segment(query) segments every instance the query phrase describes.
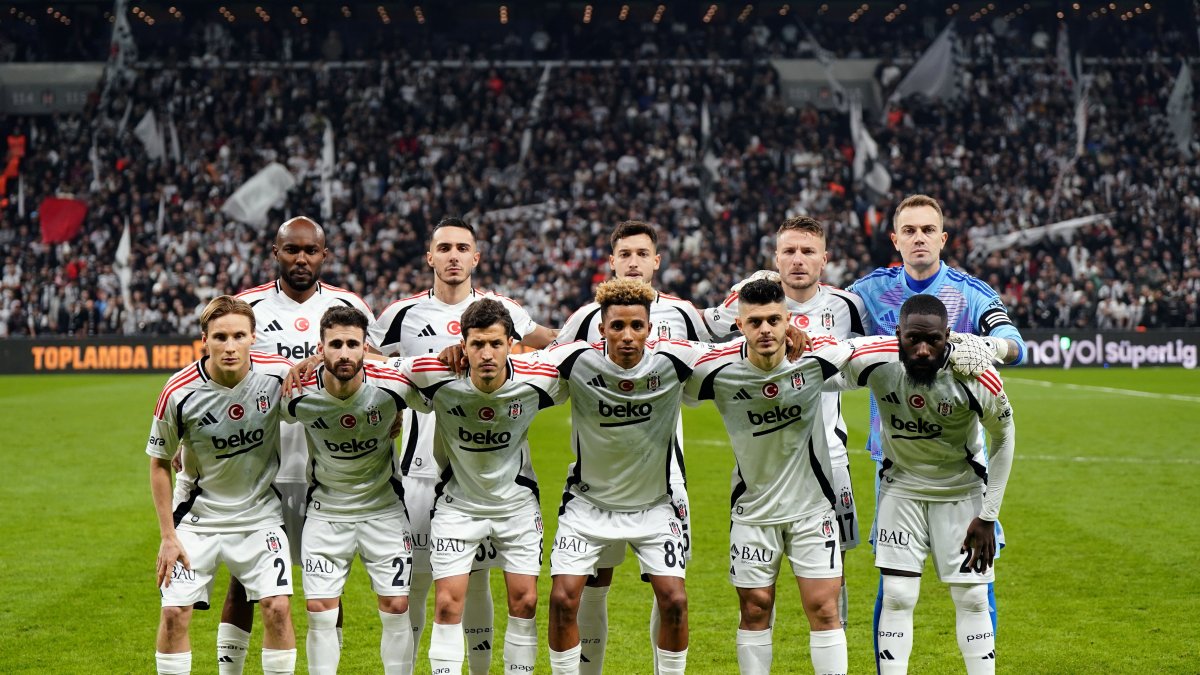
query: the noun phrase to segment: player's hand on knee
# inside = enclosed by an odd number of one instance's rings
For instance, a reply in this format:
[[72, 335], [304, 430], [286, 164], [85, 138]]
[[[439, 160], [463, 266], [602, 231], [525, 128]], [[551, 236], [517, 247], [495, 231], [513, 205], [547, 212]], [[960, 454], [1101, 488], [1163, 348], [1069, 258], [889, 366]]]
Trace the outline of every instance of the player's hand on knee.
[[158, 554], [156, 565], [156, 586], [170, 586], [172, 572], [177, 562], [182, 564], [185, 570], [191, 570], [189, 558], [179, 541], [175, 536], [163, 538]]
[[284, 396], [291, 397], [302, 392], [303, 383], [315, 370], [317, 366], [321, 363], [322, 357], [318, 354], [312, 355], [294, 365], [285, 378], [282, 387]]
[[977, 573], [984, 573], [988, 567], [993, 565], [996, 551], [995, 528], [995, 522], [975, 517], [969, 525], [962, 546], [961, 552], [970, 554], [965, 566]]

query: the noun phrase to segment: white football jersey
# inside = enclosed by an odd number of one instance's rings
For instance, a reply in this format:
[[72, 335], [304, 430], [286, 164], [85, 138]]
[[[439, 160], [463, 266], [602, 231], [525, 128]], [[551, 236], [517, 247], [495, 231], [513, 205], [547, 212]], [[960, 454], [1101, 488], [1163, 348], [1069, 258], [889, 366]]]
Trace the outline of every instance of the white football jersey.
[[[815, 296], [802, 304], [786, 297], [786, 304], [795, 326], [813, 336], [828, 335], [843, 341], [851, 338], [872, 334], [868, 329], [870, 320], [862, 300], [855, 294], [830, 286], [818, 284]], [[839, 392], [829, 391], [824, 393], [823, 416], [828, 445], [833, 466], [848, 466], [847, 441], [847, 428], [841, 413], [841, 398]], [[733, 291], [720, 306], [705, 309], [704, 315], [710, 329], [721, 337], [738, 331], [735, 321], [739, 310], [739, 294]]]
[[323, 382], [324, 366], [318, 367], [305, 383], [302, 393], [284, 402], [283, 418], [298, 422], [305, 432], [311, 457], [308, 476], [311, 487], [308, 496], [307, 517], [336, 522], [357, 522], [404, 513], [403, 489], [396, 475], [396, 458], [389, 432], [397, 413], [406, 407], [405, 399], [413, 389], [408, 380], [394, 370], [366, 362], [362, 373], [363, 383], [355, 393], [343, 400], [330, 394]]
[[282, 382], [293, 364], [278, 356], [251, 352], [251, 367], [245, 378], [231, 389], [214, 382], [204, 369], [207, 356], [176, 373], [164, 387], [156, 405], [146, 451], [148, 455], [169, 461], [182, 441], [186, 451], [183, 456], [185, 474], [191, 478], [186, 492], [177, 492], [173, 509], [177, 528], [207, 533], [250, 531], [282, 525], [281, 501], [272, 486], [279, 466], [280, 399]]
[[[987, 488], [982, 518], [995, 520], [1011, 466], [1015, 433], [1012, 410], [997, 372], [991, 368], [977, 379], [963, 379], [946, 370], [940, 370], [932, 387], [918, 386], [907, 377], [903, 363], [896, 360], [898, 342], [895, 338], [881, 337], [873, 340], [873, 345], [856, 349], [847, 365], [847, 373], [854, 383], [870, 388], [879, 405], [884, 456], [881, 472], [881, 489], [904, 497], [934, 501], [957, 501]], [[987, 453], [979, 428], [981, 424], [991, 435], [991, 454]]]
[[[650, 307], [650, 339], [712, 342], [712, 338], [699, 312], [691, 302], [659, 292]], [[604, 339], [600, 330], [600, 303], [592, 302], [579, 309], [569, 317], [556, 338], [556, 344], [564, 344], [575, 341], [598, 342]], [[670, 461], [671, 483], [676, 484], [686, 484], [683, 454], [683, 439], [682, 416], [676, 422], [676, 445]]]
[[419, 357], [410, 362], [395, 364], [420, 392], [425, 404], [413, 401], [413, 407], [436, 412], [434, 458], [440, 471], [435, 508], [444, 503], [459, 511], [481, 518], [508, 517], [539, 503], [540, 495], [530, 459], [528, 432], [534, 418], [540, 410], [565, 402], [569, 391], [553, 366], [531, 358], [515, 357], [508, 359], [508, 379], [494, 392], [486, 393], [479, 390], [468, 377], [456, 378], [452, 372], [432, 357]]
[[826, 512], [834, 506], [833, 475], [823, 418], [823, 382], [838, 376], [852, 350], [849, 345], [828, 340], [815, 343], [815, 350], [795, 361], [784, 360], [769, 372], [752, 365], [745, 341], [701, 356], [685, 388], [686, 401], [693, 406], [704, 400], [712, 400], [722, 416], [735, 457], [731, 501], [731, 520], [748, 525], [778, 525]]
[[606, 355], [604, 343], [573, 342], [537, 352], [538, 359], [553, 364], [568, 383], [572, 405], [572, 445], [577, 458], [569, 468], [564, 501], [577, 497], [609, 511], [640, 511], [669, 500], [669, 457], [677, 452], [676, 428], [685, 380], [690, 376], [697, 358], [708, 352], [710, 345], [671, 340], [649, 340], [640, 363], [629, 369], [621, 368]]
[[[416, 356], [439, 353], [444, 349], [461, 341], [460, 315], [474, 302], [484, 297], [499, 301], [509, 310], [516, 332], [523, 337], [535, 330], [538, 326], [519, 304], [506, 297], [475, 289], [460, 303], [449, 305], [438, 299], [431, 289], [422, 293], [396, 302], [385, 308], [370, 328], [368, 336], [370, 345], [386, 356]], [[436, 478], [438, 474], [432, 457], [434, 419], [428, 414], [417, 412], [411, 408], [404, 415], [403, 424], [401, 472], [406, 476]]]
[[[256, 340], [252, 348], [258, 351], [276, 354], [296, 362], [314, 354], [320, 341], [320, 320], [329, 307], [342, 305], [352, 307], [364, 313], [369, 321], [373, 315], [368, 305], [355, 293], [317, 281], [315, 293], [301, 304], [283, 293], [280, 280], [242, 291], [236, 297], [249, 303], [255, 312]], [[303, 429], [297, 425], [286, 422], [281, 430], [281, 465], [276, 480], [281, 483], [301, 483], [305, 481], [308, 458], [308, 450]]]

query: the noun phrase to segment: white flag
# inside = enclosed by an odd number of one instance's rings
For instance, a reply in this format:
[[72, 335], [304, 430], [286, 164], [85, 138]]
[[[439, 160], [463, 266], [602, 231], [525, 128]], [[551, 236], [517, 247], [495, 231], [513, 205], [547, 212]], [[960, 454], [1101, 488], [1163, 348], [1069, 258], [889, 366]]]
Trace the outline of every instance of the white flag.
[[884, 165], [878, 161], [879, 155], [878, 144], [866, 129], [863, 122], [861, 101], [856, 97], [852, 97], [850, 103], [850, 116], [851, 138], [854, 145], [853, 176], [855, 181], [862, 180], [867, 187], [882, 195], [890, 192], [891, 182], [890, 174]]
[[125, 219], [124, 229], [115, 254], [114, 267], [121, 285], [122, 296], [125, 303], [126, 311], [131, 311], [131, 299], [130, 286], [132, 277], [131, 260], [131, 233], [128, 215]]
[[324, 221], [333, 217], [332, 192], [332, 180], [335, 162], [334, 134], [330, 122], [326, 120], [323, 138], [323, 145], [320, 168], [321, 174], [321, 185], [322, 193], [321, 216]]
[[1184, 60], [1176, 79], [1166, 108], [1169, 127], [1174, 137], [1175, 142], [1181, 153], [1190, 158], [1192, 154], [1190, 146], [1193, 139], [1193, 118], [1194, 94], [1191, 71], [1188, 63]]
[[168, 112], [168, 127], [170, 138], [170, 144], [172, 160], [178, 164], [182, 161], [181, 147], [176, 127], [173, 118], [173, 114]]
[[268, 212], [297, 182], [289, 171], [281, 164], [273, 162], [252, 177], [230, 196], [222, 207], [222, 211], [233, 219], [252, 225], [265, 225]]
[[143, 145], [149, 157], [153, 160], [161, 160], [165, 154], [163, 134], [158, 124], [153, 110], [148, 110], [142, 119], [134, 129], [134, 134]]
[[1076, 159], [1084, 154], [1086, 136], [1088, 124], [1088, 108], [1089, 98], [1085, 92], [1079, 99], [1076, 104], [1075, 117], [1076, 143], [1075, 154]]
[[889, 103], [897, 101], [911, 94], [922, 94], [928, 98], [942, 100], [955, 98], [958, 94], [959, 77], [954, 22], [951, 22], [935, 40], [903, 78], [889, 99]]
[[89, 152], [89, 160], [91, 164], [93, 177], [90, 187], [90, 192], [96, 192], [100, 190], [101, 186], [99, 167], [99, 157], [95, 141], [95, 137], [93, 134], [93, 142]]
[[114, 18], [113, 29], [110, 40], [110, 51], [104, 74], [104, 84], [101, 96], [102, 103], [107, 101], [113, 85], [132, 80], [135, 76], [132, 66], [139, 56], [128, 19], [128, 0], [115, 0], [113, 10]]

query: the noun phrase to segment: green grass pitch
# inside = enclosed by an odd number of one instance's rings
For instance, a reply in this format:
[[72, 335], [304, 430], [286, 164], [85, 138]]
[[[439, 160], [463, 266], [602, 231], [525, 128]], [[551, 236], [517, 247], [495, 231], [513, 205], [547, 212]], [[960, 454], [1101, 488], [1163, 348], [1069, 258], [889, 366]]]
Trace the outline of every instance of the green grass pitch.
[[[1170, 370], [1009, 371], [1005, 372], [1018, 426], [1017, 456], [1002, 516], [1010, 546], [999, 560], [997, 590], [1000, 608], [999, 670], [1008, 673], [1145, 672], [1197, 672], [1200, 603], [1199, 496], [1200, 372]], [[152, 406], [166, 376], [17, 376], [0, 378], [4, 465], [0, 485], [0, 673], [152, 673], [159, 598], [153, 583], [153, 563], [158, 543], [143, 450]], [[684, 413], [695, 554], [688, 570], [691, 636], [689, 670], [698, 673], [736, 673], [734, 638], [737, 621], [735, 594], [726, 579], [730, 454], [719, 416], [708, 406]], [[649, 673], [648, 617], [652, 593], [639, 582], [631, 555], [619, 570], [610, 595], [609, 673]], [[927, 570], [916, 615], [912, 673], [963, 672], [954, 636], [953, 610], [945, 587]], [[543, 413], [531, 438], [548, 533], [553, 533], [559, 496], [569, 458], [567, 410]], [[378, 672], [378, 617], [363, 570], [357, 564], [349, 582], [343, 672]], [[852, 673], [873, 672], [870, 617], [877, 580], [868, 545], [847, 557], [851, 610], [848, 637]], [[775, 634], [775, 672], [810, 672], [807, 633], [794, 582], [783, 580]], [[214, 644], [218, 613], [197, 611], [192, 628], [195, 673], [215, 673]], [[860, 519], [869, 526], [872, 514], [872, 465], [863, 451], [851, 451]], [[844, 403], [853, 449], [864, 446], [866, 395], [854, 391]], [[541, 576], [539, 671], [549, 672], [545, 636], [549, 576]], [[292, 605], [300, 650], [296, 671], [304, 672], [305, 612], [298, 596]], [[499, 671], [505, 611], [497, 615], [493, 673]], [[257, 628], [245, 672], [258, 672], [261, 628]], [[504, 606], [501, 574], [491, 575], [498, 608]], [[417, 672], [428, 672], [426, 637], [417, 657]], [[219, 606], [226, 582], [220, 577], [214, 604]]]

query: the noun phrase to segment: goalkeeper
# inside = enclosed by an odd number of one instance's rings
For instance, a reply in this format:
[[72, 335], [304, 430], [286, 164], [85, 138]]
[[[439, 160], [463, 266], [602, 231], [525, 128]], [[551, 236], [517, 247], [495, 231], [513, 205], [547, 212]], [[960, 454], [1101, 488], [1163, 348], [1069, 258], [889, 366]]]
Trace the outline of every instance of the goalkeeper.
[[[910, 297], [920, 294], [935, 295], [947, 306], [950, 331], [979, 335], [988, 342], [990, 349], [976, 350], [975, 354], [993, 352], [1005, 364], [1020, 364], [1024, 358], [1025, 344], [996, 292], [981, 280], [942, 263], [939, 256], [949, 236], [944, 230], [941, 206], [934, 198], [919, 194], [907, 197], [897, 207], [893, 216], [893, 231], [890, 236], [903, 261], [903, 266], [880, 268], [851, 284], [847, 289], [862, 298], [876, 334], [892, 335], [896, 332], [900, 307]], [[873, 396], [871, 402], [871, 428], [867, 449], [878, 463], [882, 458], [878, 405]], [[994, 586], [988, 585], [989, 611], [994, 631], [997, 624]], [[878, 642], [878, 620], [882, 606], [881, 592], [875, 604], [875, 638]], [[1003, 529], [996, 522], [996, 539], [999, 546], [1004, 547]], [[966, 337], [955, 336], [954, 340], [970, 340]]]

